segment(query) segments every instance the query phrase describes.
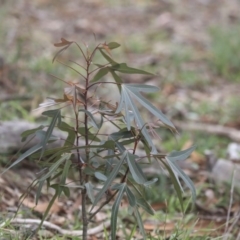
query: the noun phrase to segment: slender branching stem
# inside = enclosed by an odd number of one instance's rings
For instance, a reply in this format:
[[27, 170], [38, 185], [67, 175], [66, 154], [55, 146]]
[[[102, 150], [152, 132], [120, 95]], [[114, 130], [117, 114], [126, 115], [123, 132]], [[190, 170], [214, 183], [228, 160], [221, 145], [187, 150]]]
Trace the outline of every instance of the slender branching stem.
[[51, 76], [69, 85], [71, 84], [66, 81], [52, 74], [48, 74]]
[[[83, 230], [82, 239], [85, 240], [87, 240], [87, 236], [88, 224], [89, 221], [87, 217], [87, 194], [86, 189], [85, 187], [82, 191], [82, 212]], [[83, 98], [85, 111], [88, 111], [88, 92], [89, 80], [90, 74], [89, 73], [91, 62], [92, 53], [91, 55], [86, 61], [87, 66], [86, 67], [86, 74], [85, 91], [83, 95]], [[88, 135], [89, 131], [88, 124], [88, 116], [85, 112], [84, 118], [85, 132], [85, 147], [89, 146], [89, 139]], [[81, 186], [82, 186], [88, 182], [89, 176], [87, 173], [82, 179], [80, 176]], [[89, 164], [90, 158], [89, 154], [89, 150], [90, 149], [86, 148], [85, 151], [86, 158], [85, 159], [87, 165]]]
[[58, 60], [56, 60], [56, 61], [65, 66], [71, 69], [77, 73], [81, 76], [86, 80], [86, 77], [78, 71], [72, 67]]
[[80, 64], [72, 60], [68, 60], [71, 62], [75, 64], [80, 67], [86, 71], [86, 68]]
[[78, 43], [76, 42], [74, 42], [77, 46], [81, 52], [86, 62], [88, 61], [88, 60], [82, 49]]

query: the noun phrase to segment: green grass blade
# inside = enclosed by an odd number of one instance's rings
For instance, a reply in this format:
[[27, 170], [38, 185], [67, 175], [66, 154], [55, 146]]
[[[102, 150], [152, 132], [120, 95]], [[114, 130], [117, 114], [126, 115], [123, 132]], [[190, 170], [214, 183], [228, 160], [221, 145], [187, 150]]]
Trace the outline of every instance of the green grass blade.
[[137, 207], [135, 207], [134, 210], [134, 214], [138, 223], [139, 228], [142, 235], [144, 239], [145, 240], [147, 239], [144, 227], [142, 220], [142, 218], [139, 212]]

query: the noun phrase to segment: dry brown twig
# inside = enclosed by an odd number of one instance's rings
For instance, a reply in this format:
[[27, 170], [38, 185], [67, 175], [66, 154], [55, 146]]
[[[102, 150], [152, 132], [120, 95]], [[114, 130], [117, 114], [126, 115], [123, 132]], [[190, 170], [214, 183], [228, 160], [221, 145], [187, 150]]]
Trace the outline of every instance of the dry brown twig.
[[[69, 230], [63, 229], [60, 227], [48, 221], [43, 221], [43, 226], [49, 229], [54, 230], [63, 235], [76, 236], [81, 236], [83, 232], [81, 231], [83, 230]], [[37, 219], [27, 219], [16, 218], [12, 219], [9, 219], [0, 224], [0, 228], [2, 228], [7, 224], [38, 224], [38, 226], [41, 222], [41, 220]], [[87, 230], [89, 235], [93, 235], [98, 233], [104, 230], [104, 228], [108, 228], [110, 225], [110, 221], [107, 221], [100, 224], [96, 227]]]
[[196, 122], [190, 122], [174, 121], [174, 125], [178, 128], [186, 130], [195, 131], [202, 131], [205, 133], [221, 135], [225, 136], [233, 140], [234, 141], [240, 142], [240, 131], [236, 129], [229, 127], [218, 125], [205, 124]]

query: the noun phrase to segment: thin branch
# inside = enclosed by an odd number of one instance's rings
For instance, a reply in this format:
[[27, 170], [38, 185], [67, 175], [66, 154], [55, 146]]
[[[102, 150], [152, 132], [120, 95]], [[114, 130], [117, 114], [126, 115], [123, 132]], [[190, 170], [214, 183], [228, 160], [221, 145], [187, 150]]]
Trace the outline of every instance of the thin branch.
[[91, 214], [91, 215], [88, 219], [89, 222], [100, 210], [114, 198], [118, 192], [118, 190], [116, 190], [112, 195], [101, 204], [95, 212]]
[[83, 51], [79, 44], [76, 42], [74, 42], [77, 46], [81, 52], [86, 62], [89, 60], [87, 59], [86, 56]]
[[105, 115], [101, 115], [106, 119], [108, 120], [105, 122], [110, 122], [111, 123], [116, 127], [119, 129], [122, 129], [115, 123], [113, 122], [115, 121], [109, 120]]
[[[102, 44], [98, 44], [93, 51], [89, 59], [89, 63], [91, 63], [96, 51], [100, 48], [98, 47]], [[90, 76], [90, 71], [89, 74]]]
[[59, 61], [60, 60], [56, 60], [56, 61], [65, 66], [71, 69], [77, 73], [81, 76], [86, 80], [86, 77], [78, 71], [72, 67], [64, 63]]
[[74, 61], [72, 60], [68, 60], [71, 62], [77, 65], [82, 68], [86, 71], [86, 68]]
[[48, 74], [51, 76], [69, 85], [71, 85], [71, 84], [60, 78], [52, 74]]
[[[48, 221], [43, 221], [42, 226], [43, 226], [49, 229], [56, 231], [62, 235], [77, 236], [81, 236], [83, 232], [82, 230], [69, 230], [63, 229], [60, 227]], [[42, 220], [36, 219], [24, 219], [16, 218], [14, 219], [8, 219], [1, 223], [0, 226], [2, 228], [9, 224], [25, 224], [23, 225], [32, 224], [40, 224]], [[104, 229], [109, 227], [110, 225], [110, 221], [107, 221], [100, 224], [96, 227], [89, 229], [88, 232], [89, 235], [94, 235], [98, 233], [103, 231]]]

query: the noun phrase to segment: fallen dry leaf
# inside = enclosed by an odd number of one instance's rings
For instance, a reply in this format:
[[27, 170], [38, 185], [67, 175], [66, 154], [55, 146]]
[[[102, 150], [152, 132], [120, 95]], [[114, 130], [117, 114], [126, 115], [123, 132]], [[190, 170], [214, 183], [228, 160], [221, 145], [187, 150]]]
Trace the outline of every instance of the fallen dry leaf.
[[[193, 162], [199, 165], [203, 165], [206, 164], [206, 157], [200, 153], [196, 151], [193, 151], [191, 155], [190, 154], [190, 158], [191, 162]], [[192, 141], [189, 141], [185, 142], [185, 143], [182, 148], [182, 150], [184, 150], [192, 146], [193, 145], [194, 145]]]
[[[27, 198], [25, 198], [22, 203], [25, 206], [34, 210], [35, 211], [42, 213], [44, 213], [46, 210], [49, 204], [49, 202], [41, 202], [39, 201], [37, 205], [31, 200]], [[57, 199], [53, 204], [49, 212], [50, 214], [55, 213], [55, 214], [59, 212], [62, 208], [58, 202]]]

